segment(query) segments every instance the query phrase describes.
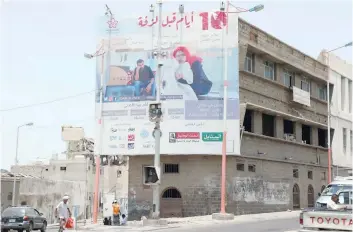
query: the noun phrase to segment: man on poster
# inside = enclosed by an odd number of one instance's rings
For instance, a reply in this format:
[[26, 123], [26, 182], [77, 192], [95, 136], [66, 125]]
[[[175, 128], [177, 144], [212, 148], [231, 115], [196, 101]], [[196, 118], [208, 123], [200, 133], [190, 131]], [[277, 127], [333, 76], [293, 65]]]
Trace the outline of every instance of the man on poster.
[[153, 92], [154, 76], [152, 69], [148, 66], [144, 64], [144, 60], [138, 58], [137, 62], [137, 66], [134, 71], [133, 76], [133, 81], [136, 87], [136, 96], [140, 96], [141, 94], [144, 96], [153, 96]]

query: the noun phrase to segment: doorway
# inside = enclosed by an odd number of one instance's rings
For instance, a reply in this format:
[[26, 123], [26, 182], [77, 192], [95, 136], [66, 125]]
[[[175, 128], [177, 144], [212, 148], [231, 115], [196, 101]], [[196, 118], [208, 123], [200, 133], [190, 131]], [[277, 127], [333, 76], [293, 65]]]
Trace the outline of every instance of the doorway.
[[314, 207], [314, 190], [312, 185], [309, 185], [308, 188], [308, 207]]
[[300, 209], [300, 190], [298, 185], [296, 184], [294, 184], [293, 189], [293, 209]]
[[170, 187], [163, 191], [161, 202], [161, 208], [160, 206], [161, 211], [160, 214], [162, 218], [173, 217], [182, 217], [182, 198], [180, 193], [179, 190], [173, 187]]

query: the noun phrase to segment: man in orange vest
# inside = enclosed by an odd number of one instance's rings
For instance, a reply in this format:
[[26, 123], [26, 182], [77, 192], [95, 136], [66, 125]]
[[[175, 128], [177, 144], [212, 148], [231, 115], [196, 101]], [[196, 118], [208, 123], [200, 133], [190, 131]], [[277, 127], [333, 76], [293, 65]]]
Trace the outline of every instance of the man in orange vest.
[[117, 201], [118, 200], [114, 200], [112, 204], [113, 216], [113, 221], [112, 219], [113, 223], [111, 224], [116, 225], [120, 225], [120, 206]]

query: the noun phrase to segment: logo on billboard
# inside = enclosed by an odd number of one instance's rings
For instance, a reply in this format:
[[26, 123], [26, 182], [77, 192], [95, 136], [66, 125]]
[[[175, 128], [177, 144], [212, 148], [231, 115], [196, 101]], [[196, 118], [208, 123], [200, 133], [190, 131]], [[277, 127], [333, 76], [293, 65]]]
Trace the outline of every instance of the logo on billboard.
[[149, 132], [145, 129], [143, 129], [140, 133], [141, 138], [146, 139], [144, 138], [148, 138], [149, 134]]
[[135, 148], [135, 144], [133, 143], [128, 143], [128, 149], [130, 150]]
[[129, 136], [128, 134], [128, 141], [135, 141], [135, 135], [134, 134], [130, 134]]
[[128, 132], [135, 132], [135, 128], [130, 128], [129, 127]]
[[119, 144], [119, 148], [126, 148], [125, 144]]
[[118, 137], [116, 136], [110, 136], [110, 141], [113, 141], [118, 139]]
[[221, 132], [202, 132], [202, 141], [207, 142], [219, 142], [223, 141], [223, 133]]
[[143, 143], [143, 148], [147, 149], [152, 148], [154, 148], [154, 144], [150, 143], [145, 143], [144, 145]]
[[200, 133], [198, 132], [170, 132], [169, 135], [169, 142], [172, 143], [176, 143], [177, 140], [196, 140], [200, 139]]
[[109, 145], [109, 148], [116, 149], [117, 147], [117, 145]]
[[126, 130], [126, 128], [118, 128], [112, 127], [111, 130], [112, 133], [121, 132], [125, 132]]
[[118, 23], [118, 21], [113, 18], [111, 20], [107, 21], [109, 28], [116, 28]]

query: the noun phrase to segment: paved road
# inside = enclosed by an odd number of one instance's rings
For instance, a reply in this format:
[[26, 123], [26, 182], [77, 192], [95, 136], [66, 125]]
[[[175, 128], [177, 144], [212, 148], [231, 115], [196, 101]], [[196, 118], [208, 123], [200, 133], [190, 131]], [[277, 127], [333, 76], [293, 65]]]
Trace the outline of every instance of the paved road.
[[298, 231], [300, 228], [297, 217], [292, 219], [287, 219], [275, 220], [255, 222], [250, 223], [224, 224], [218, 224], [213, 226], [209, 226], [205, 227], [199, 226], [191, 228], [179, 228], [171, 229], [170, 232], [221, 232], [219, 231], [226, 232], [242, 231], [247, 232], [291, 232]]
[[[109, 227], [102, 230], [102, 227], [95, 229], [85, 230], [88, 231], [96, 231], [105, 232], [122, 231], [131, 232], [144, 231], [175, 232], [232, 232], [236, 231], [253, 232], [294, 232], [299, 231], [300, 227], [299, 227], [297, 217], [292, 219], [284, 219], [263, 221], [255, 222], [233, 223], [219, 224], [209, 225], [193, 224], [185, 226], [174, 228], [166, 228], [168, 229], [158, 228], [153, 229], [151, 228], [126, 228], [122, 227], [116, 228]], [[49, 232], [56, 232], [59, 229], [51, 228], [46, 231]], [[78, 232], [82, 232], [79, 229]]]

